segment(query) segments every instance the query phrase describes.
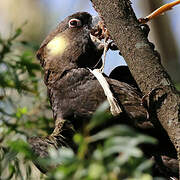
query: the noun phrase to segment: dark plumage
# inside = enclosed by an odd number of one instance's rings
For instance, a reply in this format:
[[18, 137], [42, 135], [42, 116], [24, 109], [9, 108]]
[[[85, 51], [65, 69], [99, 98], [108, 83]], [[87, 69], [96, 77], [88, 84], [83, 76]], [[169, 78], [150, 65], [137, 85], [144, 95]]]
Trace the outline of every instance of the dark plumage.
[[121, 82], [124, 82], [134, 87], [140, 92], [141, 92], [138, 86], [131, 73], [128, 67], [129, 66], [119, 66], [114, 69], [112, 71], [109, 76], [109, 78], [115, 79]]
[[[92, 18], [90, 14], [85, 12], [81, 13], [77, 13], [67, 17], [64, 21], [62, 21], [54, 31], [48, 35], [41, 45], [37, 53], [37, 57], [40, 61], [45, 71], [46, 75], [49, 73], [58, 73], [58, 75], [61, 75], [67, 71], [73, 69], [82, 67], [86, 67], [93, 68], [97, 62], [100, 58], [103, 52], [103, 48], [97, 48], [96, 44], [92, 42], [90, 37], [90, 33], [92, 26]], [[71, 27], [70, 23], [73, 20], [79, 22], [79, 26]], [[61, 41], [55, 41], [54, 46], [52, 42], [53, 42], [54, 38], [59, 38]], [[50, 82], [50, 79], [45, 79], [45, 83]], [[54, 54], [53, 51], [55, 49], [57, 50]], [[57, 46], [61, 49], [58, 51]], [[52, 54], [50, 49], [52, 46]], [[47, 46], [50, 44], [50, 47]]]
[[[96, 64], [98, 63], [103, 51], [103, 47], [99, 49], [97, 45], [92, 41], [90, 37], [90, 33], [92, 26], [92, 17], [87, 13], [81, 12], [68, 17], [63, 21], [59, 25], [54, 32], [50, 33], [46, 39], [45, 39], [37, 53], [37, 56], [40, 60], [43, 67], [45, 71], [45, 83], [47, 86], [55, 121], [57, 118], [66, 119], [78, 119], [85, 118], [89, 119], [98, 106], [103, 102], [106, 98], [102, 89], [99, 83], [94, 76], [90, 72], [87, 68], [93, 69]], [[115, 80], [107, 78], [108, 81], [115, 95], [126, 111], [129, 115], [134, 118], [141, 117], [146, 117], [146, 111], [142, 105], [141, 107], [141, 98], [139, 94], [135, 89], [131, 87], [127, 84], [119, 82]], [[52, 55], [48, 49], [48, 43], [51, 43], [56, 36], [61, 37], [65, 37], [66, 41], [70, 42], [61, 53], [57, 53], [56, 55]], [[68, 26], [70, 21], [71, 23], [71, 19], [77, 19], [81, 21], [81, 26], [73, 27]]]
[[[87, 68], [93, 69], [94, 67], [99, 61], [103, 52], [103, 47], [98, 44], [93, 42], [90, 37], [90, 32], [92, 28], [92, 19], [91, 15], [85, 12], [81, 12], [72, 15], [68, 17], [58, 25], [58, 26], [53, 32], [49, 34], [42, 44], [37, 52], [37, 56], [44, 70], [45, 76], [44, 81], [47, 87], [50, 102], [52, 107], [53, 115], [55, 122], [55, 130], [48, 138], [28, 139], [35, 153], [40, 155], [42, 157], [46, 157], [47, 153], [42, 151], [38, 144], [44, 143], [46, 144], [50, 142], [49, 139], [53, 139], [52, 145], [57, 148], [62, 145], [74, 148], [74, 145], [72, 141], [73, 132], [80, 130], [82, 126], [82, 119], [84, 124], [89, 120], [99, 105], [107, 99], [102, 88], [96, 78], [90, 72]], [[126, 83], [122, 83], [116, 80], [106, 78], [123, 111], [120, 119], [142, 119], [146, 118], [146, 110], [141, 104], [141, 98], [137, 91]], [[68, 128], [63, 125], [69, 123]], [[59, 136], [65, 139], [60, 138], [60, 141], [58, 141]], [[70, 121], [65, 121], [64, 119], [68, 119]], [[59, 46], [60, 49], [56, 48]]]
[[[48, 145], [55, 147], [56, 149], [62, 146], [67, 146], [77, 150], [72, 140], [73, 135], [75, 131], [80, 131], [84, 123], [87, 123], [99, 105], [105, 101], [106, 97], [102, 88], [96, 78], [90, 72], [87, 68], [93, 69], [94, 67], [99, 61], [103, 52], [103, 47], [97, 43], [93, 42], [90, 37], [90, 33], [92, 28], [92, 19], [91, 15], [85, 12], [79, 12], [68, 17], [58, 25], [58, 27], [45, 39], [37, 53], [37, 57], [40, 61], [45, 73], [44, 80], [47, 87], [50, 102], [52, 107], [53, 115], [55, 122], [55, 127], [53, 132], [50, 136], [43, 138], [30, 138], [29, 141], [34, 152], [39, 156], [44, 157], [48, 157], [47, 148]], [[118, 120], [108, 122], [108, 125], [125, 122], [141, 129], [153, 129], [153, 125], [146, 119], [147, 115], [147, 111], [141, 104], [141, 95], [137, 90], [124, 82], [121, 82], [117, 80], [106, 77], [112, 91], [123, 111], [118, 117]]]

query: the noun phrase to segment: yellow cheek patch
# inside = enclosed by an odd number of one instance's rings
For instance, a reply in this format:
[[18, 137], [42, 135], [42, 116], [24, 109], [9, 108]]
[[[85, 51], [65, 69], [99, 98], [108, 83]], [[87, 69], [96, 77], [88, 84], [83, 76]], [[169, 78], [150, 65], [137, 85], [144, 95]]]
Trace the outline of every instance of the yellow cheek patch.
[[67, 47], [68, 43], [67, 39], [65, 39], [65, 38], [61, 36], [58, 36], [54, 38], [47, 44], [47, 48], [49, 51], [50, 55], [59, 55], [64, 52], [65, 48]]

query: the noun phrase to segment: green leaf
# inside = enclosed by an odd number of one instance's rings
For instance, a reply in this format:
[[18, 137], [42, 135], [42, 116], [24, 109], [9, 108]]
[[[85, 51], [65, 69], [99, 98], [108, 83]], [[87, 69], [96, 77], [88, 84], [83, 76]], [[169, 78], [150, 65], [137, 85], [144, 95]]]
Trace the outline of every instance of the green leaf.
[[18, 139], [20, 140], [13, 141], [9, 141], [8, 144], [12, 151], [14, 151], [14, 152], [23, 154], [27, 159], [33, 159], [33, 154], [31, 149], [27, 143], [22, 140]]
[[151, 160], [145, 160], [138, 166], [137, 167], [135, 173], [137, 171], [138, 172], [142, 172], [147, 169], [151, 168], [153, 164], [153, 161]]
[[106, 129], [101, 131], [94, 135], [90, 137], [89, 136], [89, 140], [90, 142], [94, 142], [96, 141], [105, 139], [111, 136], [122, 135], [122, 136], [125, 135], [131, 135], [131, 136], [135, 135], [135, 133], [132, 129], [125, 125], [114, 125], [114, 126], [107, 128]]
[[27, 108], [25, 107], [21, 108], [17, 108], [16, 116], [17, 118], [21, 118], [23, 115], [27, 114]]
[[141, 157], [142, 155], [142, 151], [138, 148], [135, 147], [130, 149], [130, 147], [126, 146], [122, 146], [122, 144], [120, 145], [115, 145], [111, 147], [105, 149], [103, 153], [104, 157], [107, 157], [113, 154], [121, 153], [126, 154], [130, 156], [137, 157]]
[[94, 113], [92, 118], [90, 122], [87, 126], [88, 131], [89, 131], [96, 127], [100, 125], [112, 117], [111, 113], [107, 110], [109, 110], [109, 105], [108, 101], [106, 101], [102, 103], [97, 109], [95, 113]]
[[101, 164], [95, 163], [91, 163], [93, 164], [90, 164], [88, 171], [89, 177], [93, 179], [100, 179], [101, 178], [104, 173], [105, 175], [105, 167]]

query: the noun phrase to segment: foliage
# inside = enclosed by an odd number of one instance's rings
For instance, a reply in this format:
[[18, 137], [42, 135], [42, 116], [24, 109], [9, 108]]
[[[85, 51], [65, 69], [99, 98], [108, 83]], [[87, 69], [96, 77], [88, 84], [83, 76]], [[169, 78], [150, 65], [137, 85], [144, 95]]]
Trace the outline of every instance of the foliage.
[[142, 151], [138, 147], [139, 144], [144, 143], [156, 143], [156, 140], [150, 137], [140, 134], [139, 134], [129, 127], [122, 125], [116, 125], [105, 129], [95, 133], [96, 134], [91, 135], [87, 132], [91, 131], [99, 125], [99, 124], [93, 122], [98, 122], [98, 116], [105, 121], [109, 115], [107, 113], [107, 101], [105, 103], [101, 105], [95, 114], [90, 123], [85, 129], [84, 134], [77, 134], [74, 136], [74, 140], [78, 145], [78, 151], [76, 155], [71, 149], [66, 148], [62, 148], [57, 151], [50, 149], [50, 158], [47, 163], [57, 163], [57, 165], [62, 164], [56, 168], [56, 169], [49, 173], [47, 179], [78, 179], [76, 180], [85, 179], [89, 180], [98, 179], [102, 179], [104, 180], [109, 179], [113, 180], [120, 179], [139, 179], [137, 180], [146, 179], [152, 179], [150, 175], [150, 168], [152, 165], [152, 161], [144, 159]]
[[[13, 140], [24, 139], [29, 136], [37, 135], [39, 133], [44, 133], [45, 135], [50, 132], [52, 128], [53, 122], [48, 113], [49, 105], [43, 89], [43, 84], [41, 78], [41, 70], [39, 64], [35, 58], [34, 59], [35, 50], [30, 43], [18, 40], [19, 37], [22, 32], [22, 28], [18, 28], [9, 38], [5, 40], [0, 37], [0, 143], [0, 156], [1, 160], [0, 167], [0, 179], [11, 179], [13, 176], [19, 179], [22, 175], [21, 169], [19, 166], [20, 162], [16, 155], [17, 153], [10, 151], [10, 145], [8, 142]], [[37, 126], [42, 131], [37, 132]], [[18, 148], [19, 143], [15, 143]], [[22, 146], [19, 146], [19, 150], [20, 150]], [[21, 157], [22, 161], [24, 159]], [[11, 161], [13, 158], [13, 163]]]
[[[23, 32], [20, 27], [7, 41], [0, 38], [0, 113], [0, 143], [0, 179], [32, 179], [34, 172], [34, 167], [31, 162], [37, 158], [31, 151], [27, 143], [25, 142], [27, 137], [35, 135], [45, 135], [50, 134], [53, 124], [50, 113], [47, 113], [49, 107], [45, 93], [43, 93], [40, 68], [33, 55], [34, 51], [29, 43], [20, 42], [15, 39]], [[152, 161], [146, 160], [138, 145], [142, 143], [155, 143], [156, 141], [152, 138], [138, 133], [126, 126], [122, 125], [115, 126], [90, 134], [90, 132], [108, 119], [110, 115], [106, 113], [107, 103], [103, 103], [97, 110], [89, 124], [85, 128], [82, 134], [75, 134], [74, 140], [78, 146], [78, 151], [76, 155], [71, 149], [66, 148], [62, 148], [57, 151], [53, 149], [49, 149], [50, 155], [49, 159], [45, 160], [39, 159], [45, 166], [57, 165], [57, 167], [48, 173], [47, 176], [40, 175], [39, 178], [48, 179], [85, 179], [89, 180], [98, 179], [109, 179], [114, 180], [118, 179], [141, 180], [151, 180], [150, 169], [152, 165]]]
[[175, 86], [178, 91], [180, 91], [180, 83], [176, 83]]

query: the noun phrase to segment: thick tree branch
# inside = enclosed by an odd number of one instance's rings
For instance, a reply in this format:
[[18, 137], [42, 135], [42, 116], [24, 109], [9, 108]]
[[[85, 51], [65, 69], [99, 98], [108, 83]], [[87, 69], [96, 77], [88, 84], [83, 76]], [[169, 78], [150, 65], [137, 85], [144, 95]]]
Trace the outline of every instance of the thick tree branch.
[[180, 115], [180, 97], [174, 86], [171, 81], [169, 76], [164, 69], [161, 64], [159, 55], [153, 48], [152, 44], [150, 43], [141, 29], [136, 17], [134, 13], [129, 0], [91, 0], [95, 8], [104, 21], [106, 26], [109, 31], [112, 38], [115, 42], [126, 61], [134, 77], [143, 93], [146, 94], [150, 92], [154, 89], [161, 88], [155, 92], [155, 96], [153, 96], [153, 103], [154, 107], [150, 107], [156, 115], [161, 124], [168, 134], [176, 149], [178, 153], [180, 159], [180, 121], [179, 123]]

